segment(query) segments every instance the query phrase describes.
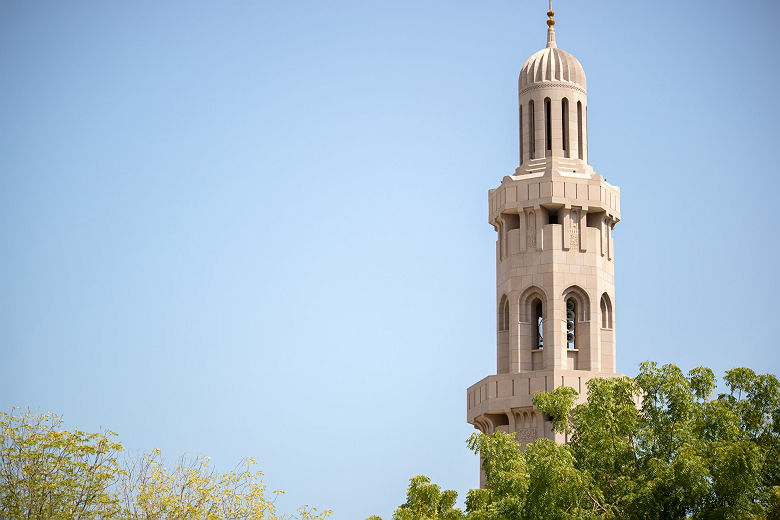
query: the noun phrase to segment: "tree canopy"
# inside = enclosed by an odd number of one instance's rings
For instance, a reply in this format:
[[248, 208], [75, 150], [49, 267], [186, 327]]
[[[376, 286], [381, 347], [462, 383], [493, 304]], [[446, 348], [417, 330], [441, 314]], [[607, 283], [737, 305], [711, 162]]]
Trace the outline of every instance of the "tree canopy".
[[552, 421], [555, 431], [568, 433], [569, 443], [561, 446], [548, 439], [538, 439], [521, 451], [513, 436], [499, 431], [491, 435], [475, 434], [468, 441], [469, 448], [481, 456], [487, 488], [468, 491], [465, 502], [465, 512], [455, 507], [456, 491], [442, 491], [426, 477], [412, 477], [405, 502], [393, 515], [394, 520], [438, 518], [480, 520], [562, 519], [737, 519], [780, 518], [780, 386], [776, 377], [740, 367], [727, 371], [723, 380], [726, 391], [714, 397], [716, 378], [711, 370], [702, 366], [685, 373], [676, 366], [644, 362], [636, 378], [593, 379], [588, 382], [588, 399], [576, 407], [577, 393], [567, 386], [535, 396], [534, 405]]
[[14, 409], [9, 413], [0, 412], [0, 518], [47, 520], [275, 520], [279, 519], [322, 520], [332, 513], [305, 506], [292, 515], [283, 515], [277, 511], [274, 500], [279, 491], [268, 492], [253, 459], [247, 458], [232, 470], [222, 473], [211, 467], [208, 457], [182, 457], [173, 465], [166, 465], [159, 449], [136, 457], [122, 456], [123, 448], [112, 431], [93, 433], [62, 429], [62, 418], [54, 414], [33, 414], [26, 410]]

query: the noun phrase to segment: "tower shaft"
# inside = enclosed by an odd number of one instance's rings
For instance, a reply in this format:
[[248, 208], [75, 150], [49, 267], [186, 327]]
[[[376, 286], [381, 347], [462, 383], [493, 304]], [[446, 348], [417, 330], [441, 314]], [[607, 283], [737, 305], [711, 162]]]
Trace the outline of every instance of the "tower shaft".
[[467, 389], [467, 421], [488, 435], [498, 430], [514, 434], [521, 447], [543, 436], [561, 442], [566, 441], [532, 405], [534, 394], [569, 385], [580, 393], [580, 403], [586, 399], [586, 382], [593, 377], [615, 377], [615, 310], [613, 229], [620, 218], [620, 189], [611, 185], [588, 164], [587, 137], [587, 97], [585, 73], [577, 59], [556, 47], [551, 10], [549, 13], [547, 47], [531, 56], [522, 68], [518, 84], [520, 164], [513, 175], [505, 176], [498, 187], [489, 191], [489, 221], [496, 231], [496, 301], [497, 317], [496, 372]]

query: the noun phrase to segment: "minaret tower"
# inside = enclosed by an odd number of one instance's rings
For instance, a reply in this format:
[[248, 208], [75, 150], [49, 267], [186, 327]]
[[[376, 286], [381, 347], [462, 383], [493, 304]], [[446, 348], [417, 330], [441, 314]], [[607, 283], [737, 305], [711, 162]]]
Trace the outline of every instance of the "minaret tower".
[[497, 372], [467, 389], [467, 421], [486, 434], [499, 430], [515, 434], [522, 446], [542, 436], [564, 443], [564, 440], [532, 405], [533, 394], [563, 386], [573, 387], [584, 401], [587, 380], [596, 377], [615, 377], [615, 303], [612, 229], [620, 219], [619, 188], [609, 184], [588, 164], [587, 105], [586, 76], [577, 58], [556, 47], [553, 5], [549, 5], [546, 47], [532, 55], [524, 64], [519, 75], [519, 167], [496, 188], [489, 191], [489, 221], [498, 233], [496, 246]]

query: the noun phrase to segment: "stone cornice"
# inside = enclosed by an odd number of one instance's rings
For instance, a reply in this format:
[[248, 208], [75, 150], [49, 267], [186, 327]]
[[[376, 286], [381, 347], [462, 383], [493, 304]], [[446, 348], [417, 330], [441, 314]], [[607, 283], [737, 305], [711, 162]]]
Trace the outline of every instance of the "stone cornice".
[[520, 90], [519, 95], [521, 95], [529, 91], [545, 88], [566, 88], [574, 90], [582, 93], [587, 94], [586, 90], [578, 85], [572, 83], [562, 82], [540, 82], [542, 83], [537, 83], [527, 86]]

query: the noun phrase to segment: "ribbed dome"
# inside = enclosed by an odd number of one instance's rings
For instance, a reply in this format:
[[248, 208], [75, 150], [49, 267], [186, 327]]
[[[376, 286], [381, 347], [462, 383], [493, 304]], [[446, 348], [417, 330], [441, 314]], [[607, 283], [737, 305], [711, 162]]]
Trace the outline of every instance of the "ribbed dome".
[[586, 78], [584, 70], [579, 61], [572, 55], [553, 46], [549, 46], [532, 55], [525, 63], [521, 70], [519, 80], [519, 87], [521, 91], [526, 87], [537, 83], [548, 82], [561, 82], [575, 84], [586, 90]]

